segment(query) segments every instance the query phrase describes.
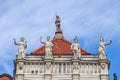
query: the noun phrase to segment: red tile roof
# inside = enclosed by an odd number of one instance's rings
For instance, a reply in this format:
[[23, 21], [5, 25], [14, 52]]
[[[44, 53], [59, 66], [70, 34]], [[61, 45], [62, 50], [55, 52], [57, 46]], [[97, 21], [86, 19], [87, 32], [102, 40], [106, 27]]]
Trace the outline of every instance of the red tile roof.
[[15, 79], [11, 79], [13, 78], [8, 74], [4, 74], [0, 75], [0, 80], [13, 80]]
[[[65, 54], [65, 55], [69, 54], [73, 54], [71, 49], [70, 48], [72, 43], [71, 43], [63, 38], [61, 39], [54, 38], [52, 41], [52, 42], [54, 45], [52, 48], [52, 53], [55, 54]], [[43, 46], [39, 48], [33, 52], [31, 53], [34, 54], [39, 54], [37, 55], [41, 54], [45, 54], [45, 50], [44, 52], [45, 48], [45, 46]], [[82, 49], [81, 48], [81, 52], [83, 55], [87, 55], [90, 54], [86, 51]]]
[[10, 80], [8, 77], [4, 76], [5, 77], [1, 77], [0, 80]]

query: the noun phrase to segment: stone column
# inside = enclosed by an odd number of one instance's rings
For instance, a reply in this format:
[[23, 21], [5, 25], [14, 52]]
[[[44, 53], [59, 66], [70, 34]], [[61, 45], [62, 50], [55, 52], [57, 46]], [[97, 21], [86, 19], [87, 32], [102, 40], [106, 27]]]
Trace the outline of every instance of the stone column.
[[72, 76], [72, 80], [80, 80], [79, 68], [79, 64], [80, 60], [78, 59], [74, 59], [72, 60], [73, 66], [73, 70], [72, 68], [73, 73]]
[[100, 66], [100, 80], [109, 80], [108, 69], [109, 71], [109, 63], [111, 63], [107, 60], [105, 59], [101, 59], [99, 60]]
[[43, 60], [45, 61], [45, 69], [44, 80], [52, 80], [52, 59], [47, 59]]

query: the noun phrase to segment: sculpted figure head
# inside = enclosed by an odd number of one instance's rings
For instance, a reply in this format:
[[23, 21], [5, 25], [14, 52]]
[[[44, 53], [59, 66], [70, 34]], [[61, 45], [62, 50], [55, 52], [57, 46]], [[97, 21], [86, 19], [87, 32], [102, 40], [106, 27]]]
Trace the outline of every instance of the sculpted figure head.
[[21, 38], [22, 43], [24, 40], [24, 38]]
[[100, 39], [100, 42], [104, 42], [104, 38], [102, 36]]
[[56, 15], [56, 20], [59, 20], [60, 19], [58, 15]]
[[77, 36], [75, 36], [74, 41], [74, 43], [78, 43], [78, 39]]
[[47, 36], [47, 41], [50, 41], [50, 36]]

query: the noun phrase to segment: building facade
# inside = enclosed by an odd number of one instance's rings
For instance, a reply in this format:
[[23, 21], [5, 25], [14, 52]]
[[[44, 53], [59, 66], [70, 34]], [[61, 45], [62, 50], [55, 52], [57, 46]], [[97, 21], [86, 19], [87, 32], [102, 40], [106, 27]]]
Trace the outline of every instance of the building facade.
[[72, 43], [68, 41], [64, 38], [62, 30], [60, 25], [61, 25], [59, 16], [56, 16], [56, 20], [55, 22], [56, 26], [56, 30], [54, 38], [51, 41], [49, 36], [47, 37], [47, 41], [42, 41], [42, 37], [40, 38], [40, 42], [44, 45], [34, 51], [30, 54], [26, 54], [25, 49], [26, 51], [27, 45], [24, 39], [25, 38], [21, 38], [21, 41], [17, 43], [15, 39], [14, 40], [15, 45], [17, 45], [19, 46], [18, 51], [18, 55], [17, 55], [15, 60], [14, 61], [14, 68], [15, 66], [14, 72], [15, 80], [109, 80], [109, 75], [108, 71], [109, 71], [110, 62], [106, 57], [104, 50], [104, 48], [105, 46], [110, 44], [112, 42], [110, 41], [109, 43], [105, 43], [103, 38], [100, 39], [100, 44], [98, 50], [98, 54], [91, 54], [80, 47], [79, 43], [78, 42], [77, 35], [75, 38], [73, 43]]

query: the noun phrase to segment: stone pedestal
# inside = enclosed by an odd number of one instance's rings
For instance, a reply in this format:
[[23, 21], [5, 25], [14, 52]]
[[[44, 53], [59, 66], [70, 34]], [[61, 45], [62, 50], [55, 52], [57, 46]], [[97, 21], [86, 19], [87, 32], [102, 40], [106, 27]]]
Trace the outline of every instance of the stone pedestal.
[[24, 80], [24, 75], [22, 74], [18, 74], [15, 76], [15, 80]]
[[72, 76], [72, 80], [80, 80], [80, 75], [78, 74], [73, 74]]
[[98, 53], [99, 60], [100, 59], [106, 59], [106, 54], [104, 53]]
[[63, 37], [63, 33], [61, 32], [55, 32], [55, 38], [60, 39], [64, 38]]
[[109, 75], [100, 75], [100, 80], [110, 80], [109, 77]]
[[25, 59], [25, 55], [26, 57], [25, 53], [20, 54], [20, 52], [17, 57], [17, 59]]
[[52, 74], [45, 74], [44, 76], [44, 80], [52, 80]]

